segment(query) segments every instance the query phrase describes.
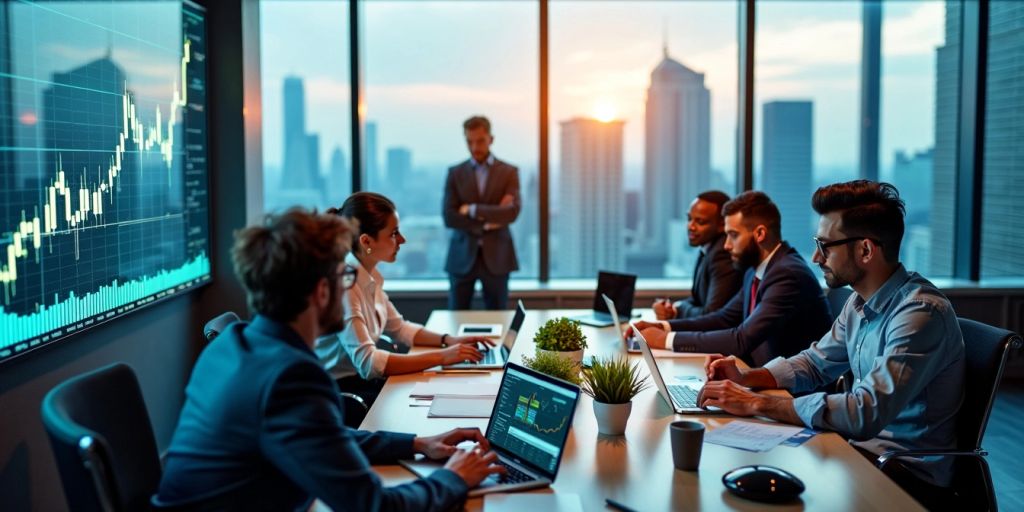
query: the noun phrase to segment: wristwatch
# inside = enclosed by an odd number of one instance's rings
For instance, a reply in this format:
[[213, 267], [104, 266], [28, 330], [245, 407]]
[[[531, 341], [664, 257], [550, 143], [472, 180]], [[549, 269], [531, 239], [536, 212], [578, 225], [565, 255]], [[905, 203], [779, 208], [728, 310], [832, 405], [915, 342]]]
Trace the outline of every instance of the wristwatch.
[[440, 346], [443, 348], [447, 348], [448, 346], [447, 342], [446, 341], [449, 335], [447, 334], [442, 334], [440, 342]]

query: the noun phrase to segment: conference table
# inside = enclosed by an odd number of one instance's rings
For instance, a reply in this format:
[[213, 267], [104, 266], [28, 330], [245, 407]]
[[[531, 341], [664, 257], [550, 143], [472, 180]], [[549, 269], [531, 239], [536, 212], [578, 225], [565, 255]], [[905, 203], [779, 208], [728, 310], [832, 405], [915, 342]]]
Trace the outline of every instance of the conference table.
[[[898, 510], [922, 510], [921, 506], [835, 433], [820, 433], [799, 447], [779, 446], [765, 452], [750, 452], [705, 442], [699, 470], [691, 472], [674, 469], [668, 424], [681, 419], [701, 421], [709, 432], [738, 418], [727, 415], [675, 415], [652, 385], [635, 398], [624, 437], [599, 435], [591, 399], [583, 393], [577, 406], [560, 469], [552, 488], [529, 492], [578, 494], [584, 510], [606, 510], [605, 499], [610, 498], [638, 510], [825, 510], [829, 511]], [[487, 419], [427, 418], [428, 407], [411, 407], [409, 395], [415, 383], [433, 378], [448, 378], [453, 375], [428, 372], [390, 377], [360, 428], [432, 435], [457, 427], [474, 426], [485, 432]], [[785, 469], [800, 478], [808, 487], [798, 501], [775, 505], [745, 500], [726, 491], [721, 476], [735, 467], [764, 463]], [[440, 333], [455, 333], [461, 323], [501, 323], [507, 327], [512, 311], [439, 311], [432, 312], [426, 327]], [[547, 319], [582, 314], [583, 310], [529, 310], [509, 360], [519, 363], [522, 355], [534, 354], [533, 334]], [[597, 328], [582, 326], [588, 339], [587, 355], [610, 356], [625, 353], [615, 327]], [[674, 376], [703, 375], [703, 355], [657, 359], [666, 382]], [[387, 486], [403, 483], [416, 477], [399, 465], [373, 466]], [[466, 510], [483, 510], [484, 498], [468, 499]], [[628, 355], [648, 375], [647, 368], [639, 354]], [[654, 318], [648, 309], [644, 318]]]

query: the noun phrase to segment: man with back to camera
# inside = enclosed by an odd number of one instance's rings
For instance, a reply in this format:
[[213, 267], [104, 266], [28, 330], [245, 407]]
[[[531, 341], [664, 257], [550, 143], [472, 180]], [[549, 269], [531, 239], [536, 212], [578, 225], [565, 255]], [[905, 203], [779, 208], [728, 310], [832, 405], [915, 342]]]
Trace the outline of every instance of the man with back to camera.
[[[710, 356], [705, 366], [709, 380], [700, 397], [701, 406], [718, 406], [732, 414], [765, 416], [792, 424], [835, 431], [848, 438], [857, 449], [872, 461], [883, 452], [930, 449], [953, 449], [956, 445], [956, 416], [963, 398], [965, 364], [963, 339], [955, 313], [949, 301], [926, 278], [905, 269], [898, 259], [904, 228], [904, 206], [895, 187], [886, 183], [858, 180], [819, 188], [813, 196], [813, 207], [820, 216], [813, 261], [819, 265], [831, 289], [849, 285], [855, 291], [828, 333], [796, 356], [772, 360], [762, 368], [739, 370], [733, 357]], [[886, 466], [885, 473], [930, 510], [950, 507], [952, 462], [948, 457], [902, 458]], [[796, 393], [809, 392], [833, 382], [849, 370], [855, 377], [848, 392], [829, 394], [817, 391], [794, 399], [759, 394], [746, 388], [784, 388]]]
[[[159, 508], [218, 510], [305, 510], [316, 497], [335, 510], [448, 510], [464, 502], [468, 490], [493, 473], [502, 472], [479, 429], [458, 429], [435, 436], [359, 431], [346, 427], [342, 421], [343, 409], [335, 382], [320, 365], [312, 349], [316, 337], [343, 329], [343, 292], [355, 282], [356, 269], [343, 263], [354, 233], [348, 222], [335, 215], [316, 215], [296, 209], [268, 219], [267, 225], [249, 227], [237, 233], [233, 254], [236, 271], [256, 315], [252, 323], [235, 322], [207, 346], [196, 363], [186, 391], [186, 400], [164, 464], [163, 478], [152, 503]], [[420, 453], [432, 458], [450, 457], [445, 468], [427, 478], [385, 489], [370, 464], [393, 463]], [[472, 452], [456, 449], [454, 445], [467, 440], [480, 443]]]
[[803, 258], [781, 238], [781, 218], [777, 207], [765, 193], [758, 191], [746, 191], [724, 205], [726, 239], [724, 244], [737, 268], [746, 270], [742, 289], [719, 311], [692, 318], [653, 322], [637, 322], [637, 326], [652, 347], [684, 352], [722, 353], [736, 356], [753, 365], [762, 365], [775, 357], [797, 354], [829, 329], [832, 317], [821, 286]]
[[518, 263], [509, 226], [517, 217], [521, 208], [520, 186], [517, 168], [494, 157], [490, 150], [494, 139], [489, 120], [482, 116], [474, 116], [464, 122], [464, 134], [472, 158], [449, 169], [443, 202], [443, 215], [446, 226], [452, 229], [445, 269], [450, 277], [448, 309], [470, 309], [476, 281], [481, 281], [485, 309], [500, 310], [507, 307], [509, 273], [518, 269]]
[[679, 318], [692, 318], [719, 310], [740, 290], [744, 276], [732, 264], [730, 253], [725, 248], [724, 219], [722, 215], [722, 207], [731, 199], [724, 192], [713, 190], [700, 193], [691, 204], [687, 218], [688, 243], [692, 247], [698, 247], [700, 252], [694, 271], [690, 297], [673, 303], [666, 299], [657, 301], [652, 305], [658, 320], [667, 320]]

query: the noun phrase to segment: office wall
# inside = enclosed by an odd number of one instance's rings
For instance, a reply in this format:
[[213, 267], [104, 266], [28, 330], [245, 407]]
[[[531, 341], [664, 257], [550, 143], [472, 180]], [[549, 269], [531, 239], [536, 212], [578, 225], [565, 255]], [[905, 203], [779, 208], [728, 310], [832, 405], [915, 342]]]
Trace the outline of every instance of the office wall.
[[[242, 107], [247, 104], [244, 91], [242, 41], [242, 11], [259, 13], [256, 0], [222, 0], [205, 2], [208, 9], [208, 79], [211, 230], [213, 283], [201, 289], [144, 309], [0, 366], [0, 511], [55, 511], [68, 510], [50, 447], [40, 419], [40, 401], [51, 388], [69, 377], [116, 362], [124, 362], [133, 367], [140, 381], [160, 451], [167, 449], [184, 398], [183, 391], [193, 364], [203, 346], [201, 329], [203, 322], [225, 310], [233, 310], [244, 316], [246, 309], [240, 287], [234, 279], [229, 256], [233, 232], [257, 217], [262, 208], [257, 202], [263, 179], [246, 170], [245, 124], [259, 121], [258, 115], [245, 118]], [[246, 20], [251, 26], [258, 18]]]

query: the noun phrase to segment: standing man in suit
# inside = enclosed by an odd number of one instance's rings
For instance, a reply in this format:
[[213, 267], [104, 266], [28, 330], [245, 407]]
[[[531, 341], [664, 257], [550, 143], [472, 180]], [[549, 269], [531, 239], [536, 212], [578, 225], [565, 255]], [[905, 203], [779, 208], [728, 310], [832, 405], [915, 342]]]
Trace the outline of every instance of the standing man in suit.
[[777, 207], [765, 193], [758, 191], [747, 191], [724, 205], [726, 241], [724, 246], [737, 267], [746, 269], [742, 290], [721, 310], [694, 318], [652, 322], [639, 322], [638, 326], [651, 346], [682, 352], [718, 353], [737, 356], [753, 366], [761, 366], [777, 356], [787, 357], [799, 352], [821, 337], [831, 326], [832, 316], [821, 286], [804, 259], [781, 238], [781, 217]]
[[[315, 338], [344, 329], [344, 292], [357, 281], [358, 269], [344, 263], [353, 235], [350, 224], [338, 216], [311, 214], [301, 210], [292, 210], [237, 233], [233, 254], [235, 270], [256, 315], [252, 323], [235, 322], [207, 346], [198, 359], [185, 392], [186, 400], [169, 448], [154, 506], [179, 510], [307, 510], [315, 497], [334, 510], [460, 510], [469, 490], [491, 474], [502, 471], [480, 430], [471, 427], [431, 436], [354, 430], [345, 426], [338, 389], [332, 377], [321, 366], [313, 350]], [[426, 478], [387, 488], [369, 465], [395, 463], [419, 453], [434, 459], [448, 458], [444, 468]], [[479, 446], [470, 452], [454, 447], [462, 441], [476, 441]]]
[[464, 134], [472, 158], [449, 169], [443, 203], [443, 214], [446, 226], [453, 229], [445, 268], [450, 277], [448, 309], [470, 309], [476, 281], [481, 280], [485, 308], [495, 310], [507, 308], [509, 273], [519, 269], [509, 225], [517, 218], [521, 208], [518, 168], [495, 158], [490, 149], [494, 139], [489, 120], [482, 116], [474, 116], [464, 122]]
[[653, 307], [658, 320], [667, 320], [679, 318], [691, 318], [719, 310], [740, 290], [744, 275], [733, 266], [729, 251], [725, 250], [725, 232], [722, 208], [731, 198], [723, 192], [714, 190], [701, 193], [691, 204], [688, 215], [688, 242], [691, 247], [698, 247], [700, 252], [694, 271], [690, 297], [674, 303], [666, 299], [656, 301]]

